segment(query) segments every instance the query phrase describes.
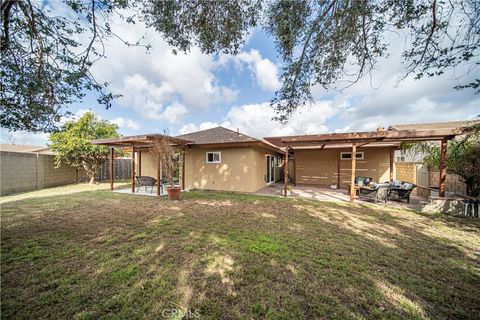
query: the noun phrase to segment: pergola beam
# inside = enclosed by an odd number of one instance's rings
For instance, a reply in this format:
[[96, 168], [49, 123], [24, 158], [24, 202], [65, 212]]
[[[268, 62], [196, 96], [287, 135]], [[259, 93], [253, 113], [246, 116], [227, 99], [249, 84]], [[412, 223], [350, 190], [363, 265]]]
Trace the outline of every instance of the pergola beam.
[[459, 128], [455, 129], [445, 129], [423, 130], [409, 130], [387, 131], [360, 132], [348, 133], [335, 133], [329, 134], [309, 135], [285, 137], [280, 137], [281, 142], [291, 145], [297, 142], [331, 142], [348, 141], [352, 142], [369, 141], [384, 141], [388, 140], [403, 141], [407, 141], [413, 139], [425, 140], [428, 139], [441, 139], [454, 136], [463, 133], [463, 128]]

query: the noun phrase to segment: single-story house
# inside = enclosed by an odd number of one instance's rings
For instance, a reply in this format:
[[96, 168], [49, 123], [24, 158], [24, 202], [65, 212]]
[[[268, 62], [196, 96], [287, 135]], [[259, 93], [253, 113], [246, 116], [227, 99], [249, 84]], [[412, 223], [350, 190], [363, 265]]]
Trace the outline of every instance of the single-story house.
[[[208, 129], [175, 137], [189, 142], [184, 145], [185, 153], [183, 185], [183, 189], [197, 189], [220, 190], [244, 192], [254, 192], [264, 187], [268, 184], [280, 180], [281, 171], [279, 166], [280, 160], [284, 153], [281, 149], [266, 142], [235, 131], [220, 127]], [[155, 177], [157, 169], [152, 156], [149, 152], [139, 150], [143, 154], [138, 157], [142, 175]]]
[[[442, 150], [446, 151], [446, 141], [464, 132], [462, 128], [445, 128], [430, 130], [388, 130], [380, 129], [376, 131], [276, 137], [257, 139], [244, 134], [221, 127], [217, 127], [174, 137], [167, 137], [172, 145], [182, 149], [184, 155], [181, 160], [180, 185], [183, 189], [200, 189], [253, 192], [279, 180], [284, 180], [286, 192], [287, 183], [331, 186], [335, 185], [339, 188], [347, 188], [354, 183], [355, 176], [371, 177], [374, 181], [381, 182], [393, 180], [394, 153], [403, 141], [441, 141]], [[146, 175], [161, 178], [160, 169], [149, 152], [154, 140], [163, 135], [153, 134], [95, 141], [92, 143], [110, 146], [113, 158], [113, 148], [118, 147], [132, 151], [132, 171], [139, 175]], [[446, 176], [445, 156], [440, 166], [440, 193], [442, 193], [442, 177]], [[132, 173], [132, 192], [135, 192], [135, 179]], [[349, 194], [353, 202], [354, 194], [353, 187]], [[113, 190], [113, 180], [110, 186]]]

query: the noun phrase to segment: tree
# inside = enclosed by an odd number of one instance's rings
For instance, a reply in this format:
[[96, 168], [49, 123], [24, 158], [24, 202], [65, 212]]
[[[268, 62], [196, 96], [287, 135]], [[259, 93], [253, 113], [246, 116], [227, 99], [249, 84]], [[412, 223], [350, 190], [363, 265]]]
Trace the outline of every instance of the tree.
[[174, 176], [179, 162], [175, 158], [175, 151], [168, 137], [167, 131], [165, 134], [154, 142], [152, 147], [150, 151], [151, 152], [156, 163], [162, 168], [162, 172], [166, 177], [170, 187], [174, 187]]
[[[40, 4], [31, 0], [4, 0], [1, 5], [3, 26], [1, 47], [2, 61], [1, 126], [12, 130], [46, 131], [55, 129], [54, 122], [71, 102], [82, 97], [86, 90], [99, 91], [99, 101], [108, 105], [117, 95], [108, 91], [108, 84], [98, 84], [89, 71], [91, 65], [104, 56], [103, 40], [112, 35], [108, 18], [113, 14], [121, 14], [118, 9], [133, 8], [137, 15], [123, 18], [126, 23], [141, 19], [160, 33], [174, 49], [186, 52], [193, 46], [198, 46], [205, 53], [238, 53], [248, 33], [256, 26], [261, 26], [273, 39], [283, 64], [282, 86], [271, 102], [276, 111], [275, 119], [285, 123], [297, 108], [312, 101], [311, 87], [318, 85], [328, 89], [338, 89], [340, 81], [347, 81], [347, 86], [355, 83], [375, 69], [378, 58], [388, 55], [388, 33], [404, 34], [406, 46], [402, 55], [406, 66], [405, 77], [415, 74], [415, 79], [437, 76], [460, 65], [466, 65], [472, 75], [480, 63], [480, 0], [409, 0], [405, 1], [387, 0], [320, 0], [316, 1], [298, 0], [129, 0], [92, 0], [88, 2], [77, 0], [63, 0], [76, 14], [73, 18], [52, 16], [42, 11]], [[480, 79], [475, 75], [475, 79], [456, 85], [457, 89], [472, 88], [477, 94], [480, 90]], [[74, 39], [87, 34], [91, 40], [84, 45]]]
[[[468, 128], [466, 135], [460, 140], [453, 140], [448, 142], [447, 147], [447, 155], [446, 162], [448, 172], [457, 174], [466, 185], [467, 189], [467, 195], [474, 197], [478, 197], [480, 193], [480, 122]], [[440, 163], [441, 154], [440, 145], [429, 143], [416, 143], [403, 146], [409, 149], [415, 153], [423, 155], [423, 162], [429, 169], [438, 168]]]
[[91, 141], [97, 139], [114, 138], [119, 137], [118, 131], [118, 126], [107, 121], [98, 119], [93, 112], [87, 112], [82, 117], [75, 121], [67, 121], [59, 131], [49, 135], [50, 147], [55, 153], [55, 159], [56, 165], [66, 164], [79, 169], [83, 168], [86, 172], [89, 178], [89, 183], [94, 183], [99, 168], [102, 162], [107, 158], [109, 150], [107, 146], [93, 145]]

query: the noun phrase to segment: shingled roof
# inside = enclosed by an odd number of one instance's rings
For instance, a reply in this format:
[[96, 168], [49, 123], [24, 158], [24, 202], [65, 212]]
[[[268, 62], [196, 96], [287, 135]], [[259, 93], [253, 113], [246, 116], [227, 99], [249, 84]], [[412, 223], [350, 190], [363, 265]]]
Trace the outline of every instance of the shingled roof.
[[261, 140], [259, 140], [244, 134], [223, 127], [219, 126], [217, 127], [208, 129], [177, 136], [177, 138], [193, 141], [194, 144], [214, 144], [225, 143], [248, 142], [257, 142]]
[[409, 124], [392, 125], [387, 129], [392, 130], [421, 130], [450, 128], [454, 129], [455, 128], [461, 128], [468, 127], [475, 124], [479, 122], [479, 120], [464, 120], [462, 121], [457, 121], [441, 122], [431, 123]]

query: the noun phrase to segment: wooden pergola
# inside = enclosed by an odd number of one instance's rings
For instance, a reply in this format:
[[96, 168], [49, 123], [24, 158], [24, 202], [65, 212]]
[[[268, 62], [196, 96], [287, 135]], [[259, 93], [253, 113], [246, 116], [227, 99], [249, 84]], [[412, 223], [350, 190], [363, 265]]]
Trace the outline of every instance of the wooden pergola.
[[[460, 135], [464, 132], [465, 128], [459, 128], [453, 129], [450, 128], [446, 129], [422, 130], [406, 130], [384, 131], [340, 133], [278, 137], [269, 137], [264, 139], [278, 146], [283, 146], [286, 152], [285, 161], [285, 167], [284, 196], [287, 196], [288, 182], [288, 163], [289, 153], [293, 151], [297, 148], [322, 149], [335, 145], [342, 145], [343, 147], [352, 148], [350, 185], [353, 186], [355, 181], [356, 159], [357, 149], [368, 145], [372, 145], [390, 147], [390, 179], [393, 179], [393, 174], [394, 150], [399, 148], [401, 142], [439, 141], [441, 146], [441, 158], [439, 168], [439, 197], [445, 197], [446, 186], [445, 184], [447, 171], [446, 164], [446, 156], [447, 142], [456, 136]], [[355, 188], [350, 187], [350, 202], [354, 203], [355, 193]]]
[[[131, 152], [131, 192], [135, 194], [135, 154], [137, 151], [138, 157], [138, 175], [141, 176], [141, 161], [142, 151], [147, 151], [152, 147], [156, 140], [164, 139], [167, 138], [171, 145], [180, 148], [184, 151], [187, 144], [192, 142], [191, 141], [160, 134], [150, 134], [146, 135], [128, 136], [118, 138], [94, 140], [92, 144], [109, 146], [110, 170], [110, 190], [114, 191], [114, 149], [119, 148]], [[181, 159], [182, 163], [181, 168], [182, 176], [181, 187], [184, 191], [185, 183], [185, 159], [184, 152]], [[157, 163], [157, 183], [159, 184], [161, 180], [161, 164]], [[157, 195], [160, 195], [160, 188], [157, 186]]]

